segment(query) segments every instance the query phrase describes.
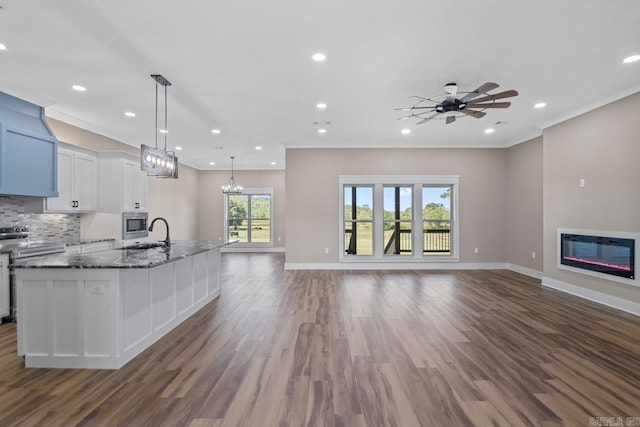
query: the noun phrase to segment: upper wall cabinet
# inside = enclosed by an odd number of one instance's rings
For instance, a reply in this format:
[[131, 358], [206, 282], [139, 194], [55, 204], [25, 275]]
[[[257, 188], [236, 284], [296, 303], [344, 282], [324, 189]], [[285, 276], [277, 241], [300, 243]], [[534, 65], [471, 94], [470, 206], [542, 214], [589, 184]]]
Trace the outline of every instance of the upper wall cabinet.
[[14, 97], [0, 91], [0, 194], [47, 197], [57, 197], [56, 164], [57, 140], [44, 120], [44, 109], [38, 106]]
[[99, 152], [98, 159], [99, 166], [98, 183], [98, 211], [116, 213], [131, 211], [147, 211], [147, 174], [141, 170], [139, 157], [120, 151]]
[[58, 197], [40, 198], [25, 198], [25, 211], [36, 213], [86, 213], [95, 212], [97, 208], [97, 158], [93, 151], [60, 142], [57, 155], [57, 169]]
[[56, 198], [47, 198], [46, 203], [46, 211], [51, 212], [91, 212], [96, 210], [97, 206], [97, 163], [96, 156], [80, 152], [59, 148], [58, 153], [58, 188], [59, 196]]

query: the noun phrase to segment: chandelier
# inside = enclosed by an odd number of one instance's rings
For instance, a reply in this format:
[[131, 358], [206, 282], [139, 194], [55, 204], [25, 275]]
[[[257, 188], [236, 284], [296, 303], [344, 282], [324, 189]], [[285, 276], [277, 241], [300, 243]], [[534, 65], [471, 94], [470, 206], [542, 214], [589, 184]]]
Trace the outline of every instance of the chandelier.
[[235, 157], [231, 156], [231, 176], [228, 184], [221, 187], [224, 194], [241, 194], [243, 189], [242, 186], [237, 184], [234, 177], [234, 170], [233, 166]]
[[[141, 146], [141, 170], [146, 171], [148, 176], [154, 176], [160, 178], [178, 178], [178, 159], [175, 155], [175, 152], [171, 152], [167, 151], [167, 137], [168, 133], [167, 120], [167, 87], [172, 84], [160, 74], [150, 76], [156, 81], [155, 102], [155, 147], [151, 147], [143, 144]], [[164, 129], [158, 130], [158, 88], [160, 85], [164, 86]], [[158, 147], [158, 131], [164, 133], [164, 147]]]

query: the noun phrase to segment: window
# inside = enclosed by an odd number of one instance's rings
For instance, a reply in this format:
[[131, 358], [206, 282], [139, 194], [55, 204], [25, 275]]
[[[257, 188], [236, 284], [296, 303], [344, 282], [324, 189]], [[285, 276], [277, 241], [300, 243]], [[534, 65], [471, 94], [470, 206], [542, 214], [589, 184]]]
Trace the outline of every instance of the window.
[[341, 198], [340, 209], [340, 234], [341, 238], [340, 261], [362, 261], [366, 262], [382, 260], [398, 262], [434, 261], [443, 262], [458, 261], [458, 222], [457, 217], [458, 195], [458, 176], [339, 176], [339, 182]]
[[373, 255], [373, 187], [369, 186], [344, 186], [344, 246], [347, 253], [353, 255]]
[[272, 191], [269, 189], [246, 189], [243, 194], [237, 195], [228, 195], [225, 197], [226, 203], [226, 216], [225, 227], [228, 240], [239, 240], [239, 245], [254, 246], [272, 246], [272, 226], [271, 222], [272, 214]]
[[428, 186], [424, 185], [422, 189], [422, 198], [423, 246], [423, 252], [426, 254], [442, 254], [449, 255], [451, 252], [451, 203], [452, 185], [446, 186], [436, 185]]
[[384, 186], [383, 192], [384, 196], [384, 254], [405, 255], [412, 255], [412, 192], [413, 188], [410, 186]]

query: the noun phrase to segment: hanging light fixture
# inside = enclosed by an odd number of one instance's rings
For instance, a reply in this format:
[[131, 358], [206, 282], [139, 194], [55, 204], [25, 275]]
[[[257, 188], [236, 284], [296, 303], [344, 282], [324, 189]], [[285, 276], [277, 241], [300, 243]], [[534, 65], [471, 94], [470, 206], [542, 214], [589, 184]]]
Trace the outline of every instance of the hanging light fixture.
[[[167, 137], [168, 133], [167, 120], [167, 87], [172, 84], [160, 74], [150, 75], [156, 82], [155, 115], [155, 147], [151, 147], [141, 144], [141, 170], [146, 171], [148, 176], [153, 176], [161, 178], [178, 178], [178, 159], [175, 155], [175, 152], [171, 152], [167, 151]], [[160, 131], [158, 128], [158, 89], [159, 85], [164, 86], [164, 128]], [[158, 146], [158, 131], [164, 133], [164, 148]]]
[[234, 156], [231, 156], [231, 163], [232, 167], [231, 171], [232, 171], [230, 180], [229, 181], [228, 185], [222, 186], [222, 190], [224, 194], [241, 194], [243, 189], [242, 186], [237, 184], [234, 177], [234, 170], [233, 166], [234, 162]]

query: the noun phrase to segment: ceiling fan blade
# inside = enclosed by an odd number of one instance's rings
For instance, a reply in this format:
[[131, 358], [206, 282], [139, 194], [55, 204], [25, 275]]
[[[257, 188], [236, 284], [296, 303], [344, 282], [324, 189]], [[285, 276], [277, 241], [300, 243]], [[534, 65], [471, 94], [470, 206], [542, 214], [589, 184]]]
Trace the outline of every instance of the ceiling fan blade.
[[424, 100], [428, 100], [428, 98], [426, 98], [419, 96], [409, 96], [409, 99], [415, 99]]
[[507, 108], [512, 104], [509, 102], [499, 102], [489, 103], [481, 104], [483, 103], [478, 103], [474, 101], [474, 102], [466, 104], [466, 108], [473, 108], [477, 109], [488, 108]]
[[468, 94], [461, 98], [460, 101], [465, 102], [489, 91], [497, 88], [499, 85], [495, 83], [489, 82], [487, 82]]
[[410, 116], [405, 116], [397, 118], [397, 120], [404, 120], [408, 119], [412, 117], [414, 117], [414, 115], [408, 115]]
[[403, 108], [398, 108], [392, 109], [395, 111], [410, 111], [414, 108], [410, 107], [405, 107]]
[[490, 95], [480, 98], [475, 99], [472, 103], [479, 103], [489, 101], [516, 96], [518, 96], [518, 92], [515, 90], [510, 90], [506, 91]]
[[419, 124], [418, 125], [426, 122], [430, 120], [437, 115], [439, 114], [441, 114], [436, 112], [432, 115], [426, 118], [425, 118], [415, 124]]
[[446, 120], [445, 124], [449, 124], [455, 122], [456, 119], [455, 116], [448, 116], [446, 119]]
[[471, 116], [475, 118], [481, 118], [485, 116], [487, 114], [481, 111], [470, 110], [466, 108], [462, 110], [459, 111], [462, 113]]

